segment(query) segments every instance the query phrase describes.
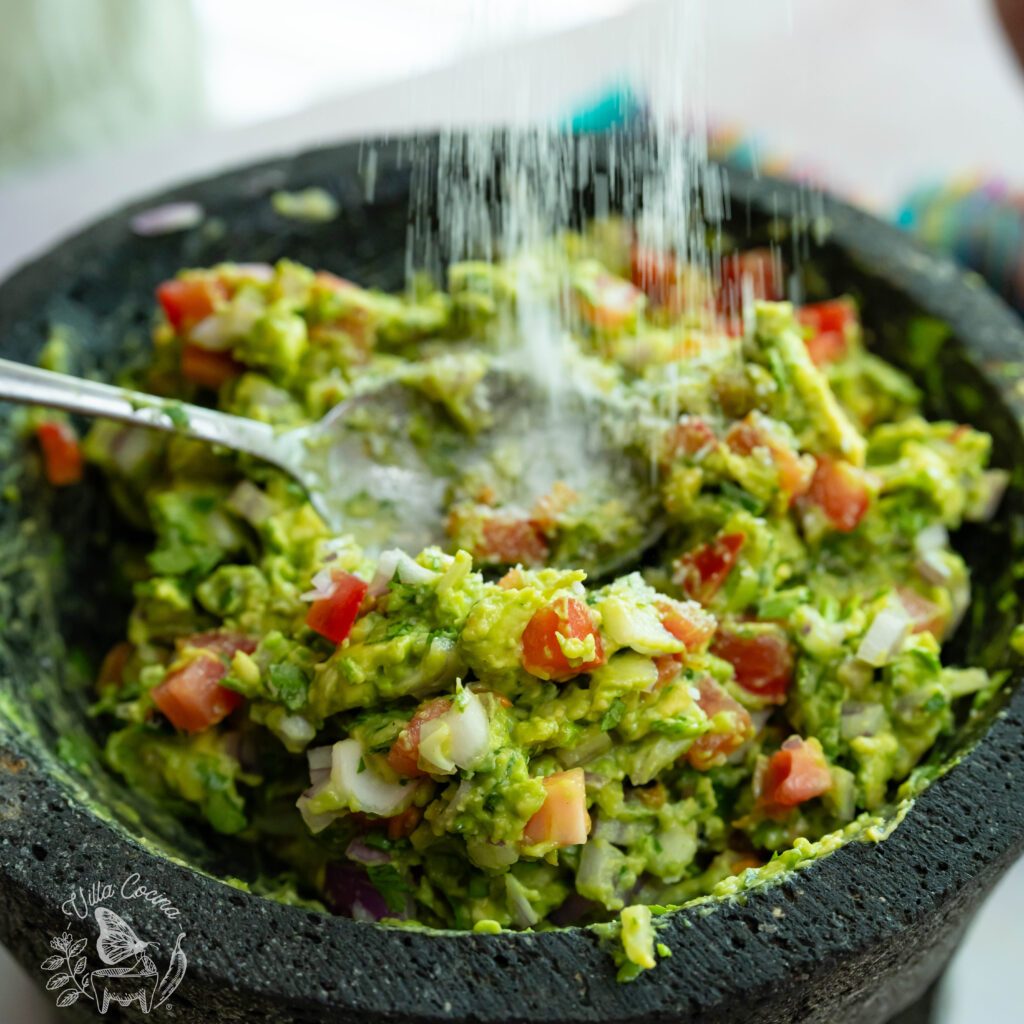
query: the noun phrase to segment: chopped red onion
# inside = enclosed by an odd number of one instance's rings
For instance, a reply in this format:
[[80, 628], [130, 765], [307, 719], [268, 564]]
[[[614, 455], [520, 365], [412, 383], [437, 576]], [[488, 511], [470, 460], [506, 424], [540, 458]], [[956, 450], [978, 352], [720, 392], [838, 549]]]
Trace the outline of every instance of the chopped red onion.
[[356, 837], [349, 843], [344, 854], [352, 861], [366, 865], [388, 863], [391, 859], [388, 853], [383, 850], [367, 846], [363, 839]]
[[311, 783], [314, 787], [325, 779], [329, 778], [332, 764], [332, 746], [328, 745], [315, 748], [311, 748], [306, 751]]
[[569, 927], [599, 908], [600, 904], [586, 898], [577, 893], [571, 893], [561, 905], [548, 915], [549, 921], [557, 927]]
[[337, 913], [352, 917], [356, 920], [374, 922], [390, 915], [386, 902], [364, 871], [353, 864], [327, 863], [325, 870], [324, 897], [329, 907]]
[[183, 231], [194, 227], [201, 223], [205, 214], [204, 209], [200, 204], [190, 201], [179, 201], [148, 209], [137, 214], [131, 219], [131, 226], [134, 233], [144, 237], [153, 237]]

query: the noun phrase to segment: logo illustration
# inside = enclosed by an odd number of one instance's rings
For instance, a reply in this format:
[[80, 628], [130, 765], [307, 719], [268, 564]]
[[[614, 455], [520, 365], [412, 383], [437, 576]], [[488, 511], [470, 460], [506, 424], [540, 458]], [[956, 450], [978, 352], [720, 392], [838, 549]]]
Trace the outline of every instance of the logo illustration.
[[94, 1000], [100, 1013], [105, 1014], [112, 1003], [125, 1008], [135, 1004], [146, 1014], [165, 1003], [180, 984], [187, 966], [187, 958], [182, 949], [183, 931], [178, 934], [165, 972], [161, 975], [156, 963], [146, 950], [151, 947], [157, 948], [159, 943], [143, 941], [123, 918], [105, 906], [96, 906], [94, 915], [99, 927], [96, 951], [104, 966], [90, 971], [88, 957], [84, 955], [88, 941], [85, 937], [76, 939], [68, 929], [49, 943], [56, 953], [41, 964], [43, 970], [52, 973], [45, 987], [51, 991], [61, 990], [55, 1004], [59, 1007], [69, 1007], [82, 998]]

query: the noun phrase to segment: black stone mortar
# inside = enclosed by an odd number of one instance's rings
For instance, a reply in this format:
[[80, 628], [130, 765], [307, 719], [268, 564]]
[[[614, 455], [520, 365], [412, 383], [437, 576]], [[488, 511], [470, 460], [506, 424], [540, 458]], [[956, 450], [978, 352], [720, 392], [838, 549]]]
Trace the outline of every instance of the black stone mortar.
[[[114, 571], [112, 549], [130, 532], [114, 518], [97, 480], [55, 494], [44, 487], [30, 454], [17, 502], [0, 501], [0, 735], [0, 939], [42, 984], [50, 938], [70, 925], [75, 934], [96, 938], [95, 921], [68, 919], [61, 909], [74, 887], [137, 875], [182, 910], [180, 922], [163, 921], [160, 939], [186, 931], [187, 974], [171, 1001], [147, 1017], [129, 1011], [117, 1019], [210, 1022], [603, 1022], [849, 1022], [881, 1022], [919, 999], [947, 964], [976, 908], [1024, 847], [1024, 696], [1019, 671], [982, 717], [945, 744], [941, 755], [959, 761], [923, 792], [884, 843], [854, 841], [779, 882], [723, 903], [692, 906], [660, 919], [672, 956], [631, 984], [617, 984], [610, 956], [589, 929], [493, 935], [416, 932], [364, 924], [278, 904], [218, 881], [214, 875], [255, 876], [252, 852], [211, 845], [200, 831], [182, 827], [140, 803], [96, 762], [85, 777], [68, 767], [68, 738], [97, 729], [80, 714], [90, 695], [66, 652], [82, 650], [94, 658], [122, 634], [126, 602]], [[181, 267], [290, 257], [368, 284], [401, 286], [409, 215], [410, 169], [407, 144], [367, 142], [308, 153], [193, 183], [118, 213], [66, 241], [0, 285], [0, 351], [31, 362], [54, 324], [71, 331], [78, 372], [106, 372], [138, 352], [152, 320], [153, 287]], [[996, 465], [1023, 467], [1024, 333], [1014, 315], [980, 284], [863, 213], [789, 185], [729, 174], [727, 232], [746, 246], [777, 238], [798, 292], [811, 299], [848, 291], [862, 301], [866, 327], [878, 351], [906, 367], [926, 390], [930, 413], [965, 420], [994, 433]], [[962, 531], [956, 542], [973, 565], [979, 602], [953, 645], [960, 664], [1012, 665], [1006, 642], [1015, 613], [995, 606], [1014, 584], [1011, 564], [1024, 536], [1024, 502], [1014, 486], [994, 523]], [[169, 200], [200, 201], [209, 215], [203, 227], [159, 238], [137, 238], [130, 230], [131, 214]], [[323, 186], [340, 199], [341, 215], [329, 225], [298, 224], [277, 217], [268, 198], [274, 190]], [[908, 323], [922, 312], [948, 325], [948, 337], [930, 350], [904, 344]], [[146, 939], [153, 936], [159, 921], [141, 913], [131, 919]], [[18, 445], [0, 455], [0, 468], [19, 455]], [[155, 955], [163, 970], [169, 947]]]

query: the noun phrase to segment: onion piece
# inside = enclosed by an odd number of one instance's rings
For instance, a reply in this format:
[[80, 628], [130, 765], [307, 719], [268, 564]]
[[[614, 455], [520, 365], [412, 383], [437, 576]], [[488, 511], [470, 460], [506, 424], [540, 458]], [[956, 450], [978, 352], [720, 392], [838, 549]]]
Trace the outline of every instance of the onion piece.
[[840, 728], [842, 738], [847, 740], [863, 736], [872, 736], [883, 730], [888, 723], [888, 716], [883, 706], [879, 703], [847, 701], [842, 706]]
[[488, 752], [490, 744], [490, 724], [487, 712], [479, 695], [472, 691], [464, 690], [460, 697], [442, 717], [447, 723], [450, 734], [449, 754], [455, 765], [464, 770], [473, 770]]
[[249, 480], [242, 480], [233, 490], [226, 500], [227, 506], [248, 522], [254, 526], [259, 526], [272, 516], [277, 508], [276, 504], [257, 486]]
[[143, 211], [132, 217], [131, 222], [132, 232], [143, 237], [154, 237], [187, 230], [201, 223], [205, 215], [204, 209], [200, 204], [190, 201], [180, 201], [166, 204]]
[[364, 871], [352, 864], [342, 864], [333, 862], [326, 865], [325, 872], [324, 895], [328, 904], [337, 913], [346, 914], [356, 920], [374, 922], [390, 915], [386, 902]]
[[349, 860], [366, 865], [388, 863], [391, 859], [388, 853], [383, 850], [367, 846], [362, 838], [357, 837], [350, 841], [345, 851], [345, 855]]
[[991, 469], [983, 472], [981, 476], [981, 484], [978, 496], [965, 511], [964, 518], [969, 521], [980, 522], [986, 522], [992, 519], [998, 508], [1010, 479], [1010, 473], [1004, 469]]
[[862, 661], [877, 668], [888, 664], [899, 651], [913, 624], [904, 611], [893, 608], [884, 608], [875, 617], [857, 649], [856, 657]]
[[539, 921], [539, 916], [530, 903], [523, 885], [509, 872], [505, 878], [508, 907], [514, 923], [521, 927], [531, 927]]
[[398, 566], [398, 558], [401, 553], [400, 549], [390, 549], [381, 553], [377, 565], [376, 571], [371, 581], [368, 592], [368, 597], [377, 597], [386, 592]]
[[926, 552], [947, 548], [949, 544], [949, 536], [946, 527], [940, 523], [933, 523], [919, 532], [914, 539], [914, 547], [917, 552], [922, 554]]
[[335, 743], [332, 750], [332, 762], [330, 784], [350, 810], [387, 817], [396, 814], [408, 804], [417, 788], [417, 783], [406, 780], [405, 784], [389, 782], [376, 772], [366, 758], [366, 754], [360, 740], [352, 738]]
[[315, 601], [329, 598], [334, 591], [335, 585], [331, 570], [328, 566], [319, 570], [313, 577], [311, 581], [312, 589], [300, 595], [300, 600]]
[[330, 745], [315, 748], [311, 748], [306, 751], [311, 783], [314, 787], [330, 776], [332, 761], [332, 749]]
[[936, 549], [931, 549], [921, 554], [914, 562], [914, 569], [924, 582], [934, 585], [941, 585], [947, 583], [952, 577], [952, 569], [943, 557], [943, 551]]

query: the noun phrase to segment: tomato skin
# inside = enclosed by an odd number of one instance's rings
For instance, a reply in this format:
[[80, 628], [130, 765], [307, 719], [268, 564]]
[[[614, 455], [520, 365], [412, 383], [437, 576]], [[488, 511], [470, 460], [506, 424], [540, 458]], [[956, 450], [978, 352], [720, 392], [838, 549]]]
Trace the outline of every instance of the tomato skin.
[[783, 297], [779, 279], [779, 266], [768, 248], [756, 248], [724, 257], [721, 264], [721, 284], [716, 298], [719, 311], [728, 315], [738, 315], [742, 310], [744, 280], [749, 278], [753, 299], [778, 300]]
[[870, 503], [870, 495], [863, 471], [842, 460], [836, 460], [826, 456], [818, 456], [817, 466], [805, 499], [821, 507], [834, 530], [849, 532], [856, 528], [868, 510]]
[[699, 678], [697, 685], [699, 692], [697, 703], [710, 719], [721, 713], [729, 714], [734, 724], [734, 729], [726, 733], [705, 733], [697, 738], [686, 754], [691, 766], [700, 771], [705, 771], [712, 767], [723, 764], [728, 756], [741, 747], [754, 733], [750, 714], [720, 686], [707, 676]]
[[218, 655], [211, 651], [203, 651], [182, 667], [169, 673], [160, 684], [150, 692], [157, 707], [176, 728], [192, 733], [200, 732], [222, 720], [243, 702], [243, 696], [218, 684], [227, 673], [227, 667]]
[[717, 438], [711, 427], [701, 417], [685, 415], [667, 431], [664, 438], [664, 448], [668, 459], [680, 456], [691, 457], [707, 449], [713, 448], [717, 443]]
[[218, 723], [243, 702], [242, 695], [218, 684], [228, 671], [227, 662], [238, 650], [250, 654], [258, 647], [258, 638], [227, 630], [215, 630], [179, 639], [177, 643], [178, 650], [197, 649], [200, 653], [181, 667], [167, 674], [164, 680], [150, 692], [158, 708], [176, 727], [194, 734]]
[[719, 536], [676, 559], [674, 577], [688, 597], [706, 605], [719, 591], [736, 563], [745, 538], [741, 532]]
[[118, 689], [123, 685], [123, 675], [125, 666], [134, 651], [134, 646], [125, 640], [113, 646], [105, 656], [100, 668], [97, 679], [97, 689], [101, 691], [110, 687]]
[[68, 486], [80, 482], [84, 473], [84, 461], [75, 430], [69, 424], [56, 420], [49, 420], [39, 424], [36, 429], [36, 434], [43, 456], [45, 474], [48, 482], [53, 486]]
[[736, 683], [747, 692], [768, 702], [780, 704], [785, 703], [793, 669], [793, 657], [791, 648], [782, 631], [757, 633], [743, 635], [720, 629], [712, 641], [710, 649], [713, 654], [733, 665]]
[[784, 743], [782, 748], [771, 756], [755, 781], [755, 787], [761, 789], [757, 804], [771, 815], [782, 814], [801, 803], [819, 796], [828, 791], [832, 785], [831, 774], [819, 742], [814, 738], [808, 740], [792, 737]]
[[339, 570], [332, 570], [332, 588], [328, 596], [312, 602], [306, 617], [307, 626], [336, 644], [343, 642], [351, 631], [369, 587], [367, 583], [352, 574]]
[[548, 554], [548, 547], [538, 529], [530, 520], [509, 518], [498, 515], [485, 518], [482, 525], [482, 547], [477, 554], [481, 557], [503, 563], [533, 565], [543, 564]]
[[703, 646], [712, 636], [716, 627], [716, 622], [713, 616], [705, 611], [698, 605], [664, 601], [656, 604], [662, 626], [678, 640], [686, 645], [687, 650], [691, 652]]
[[[524, 631], [522, 639], [522, 662], [526, 671], [542, 679], [564, 681], [604, 664], [605, 658], [602, 642], [594, 626], [590, 610], [584, 602], [574, 598], [566, 598], [538, 610], [531, 618]], [[584, 640], [593, 635], [595, 647], [594, 658], [574, 667], [562, 650], [557, 638], [559, 634], [567, 639]]]
[[425, 777], [428, 773], [418, 766], [420, 733], [423, 725], [445, 714], [452, 707], [452, 700], [445, 698], [437, 698], [421, 706], [394, 742], [388, 754], [387, 761], [390, 767], [399, 774], [411, 778]]
[[938, 640], [942, 640], [946, 632], [947, 622], [945, 613], [939, 605], [925, 597], [913, 588], [898, 586], [897, 591], [901, 604], [912, 622], [912, 633], [930, 632]]
[[643, 293], [630, 282], [607, 273], [601, 273], [593, 282], [591, 294], [577, 293], [576, 304], [580, 317], [598, 331], [618, 331], [636, 318], [643, 304]]
[[550, 775], [542, 779], [546, 794], [545, 802], [537, 812], [529, 819], [524, 828], [524, 841], [528, 846], [552, 841], [558, 848], [586, 843], [591, 824], [591, 820], [587, 808], [584, 771], [578, 767]]
[[657, 692], [680, 675], [682, 670], [682, 656], [677, 654], [657, 655], [653, 660], [658, 672], [657, 678], [653, 692]]
[[164, 282], [157, 287], [156, 294], [166, 318], [176, 333], [185, 332], [214, 312], [217, 300], [226, 294], [223, 285], [213, 280], [200, 278], [180, 279], [176, 278]]
[[805, 340], [809, 355], [816, 366], [821, 367], [840, 360], [846, 355], [848, 331], [857, 323], [856, 308], [849, 299], [841, 298], [803, 306], [796, 310], [797, 321], [812, 332]]
[[387, 818], [387, 834], [389, 839], [393, 841], [409, 837], [418, 825], [423, 813], [418, 807], [410, 806], [400, 814]]
[[186, 343], [182, 348], [181, 369], [185, 378], [205, 388], [216, 390], [224, 383], [241, 373], [245, 368], [244, 364], [236, 360], [227, 352], [207, 350], [196, 344]]
[[759, 448], [766, 448], [770, 451], [778, 473], [779, 488], [792, 498], [799, 496], [806, 492], [811, 483], [812, 475], [808, 467], [802, 464], [797, 454], [787, 445], [764, 431], [755, 419], [749, 415], [741, 421], [733, 425], [727, 433], [725, 440], [727, 445], [734, 451], [742, 455], [749, 455]]

